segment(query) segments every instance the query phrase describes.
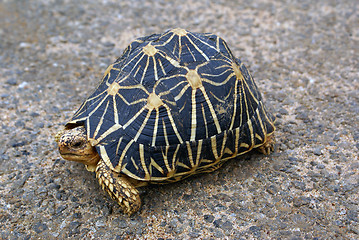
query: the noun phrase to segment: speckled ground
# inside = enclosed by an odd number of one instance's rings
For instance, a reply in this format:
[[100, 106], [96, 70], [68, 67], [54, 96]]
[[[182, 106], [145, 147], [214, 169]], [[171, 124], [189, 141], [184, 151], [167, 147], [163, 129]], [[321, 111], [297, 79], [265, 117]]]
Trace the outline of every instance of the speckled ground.
[[[220, 239], [359, 239], [358, 209], [359, 163], [359, 60], [359, 5], [356, 0], [282, 1], [257, 0], [175, 1], [85, 1], [0, 1], [0, 224], [0, 239]], [[174, 184], [144, 188], [142, 193], [143, 205], [141, 211], [130, 218], [121, 213], [117, 204], [101, 191], [93, 173], [87, 172], [81, 164], [65, 161], [59, 157], [53, 137], [96, 85], [108, 65], [114, 61], [134, 38], [180, 26], [196, 32], [213, 32], [223, 37], [234, 52], [250, 69], [268, 105], [277, 117], [276, 152], [269, 156], [252, 153], [231, 161], [216, 172], [195, 177]]]

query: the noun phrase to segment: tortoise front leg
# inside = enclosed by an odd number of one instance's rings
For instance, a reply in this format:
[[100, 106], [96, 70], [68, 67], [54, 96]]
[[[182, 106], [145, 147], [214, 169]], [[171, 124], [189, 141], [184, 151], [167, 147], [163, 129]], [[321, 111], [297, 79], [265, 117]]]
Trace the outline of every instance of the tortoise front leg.
[[96, 169], [96, 175], [103, 190], [107, 192], [112, 198], [118, 202], [124, 213], [131, 215], [137, 211], [138, 211], [141, 205], [141, 201], [138, 190], [128, 181], [127, 177], [121, 175], [113, 171], [101, 160], [100, 160]]

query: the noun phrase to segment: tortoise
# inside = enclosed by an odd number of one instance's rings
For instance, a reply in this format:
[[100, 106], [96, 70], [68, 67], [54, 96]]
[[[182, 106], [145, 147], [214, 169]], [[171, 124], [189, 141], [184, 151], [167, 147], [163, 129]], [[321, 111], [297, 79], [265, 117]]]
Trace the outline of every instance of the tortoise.
[[248, 152], [255, 148], [267, 155], [273, 150], [275, 128], [273, 115], [266, 110], [260, 93], [251, 75], [243, 63], [234, 57], [224, 40], [212, 33], [197, 33], [177, 28], [160, 34], [155, 34], [134, 40], [125, 50], [122, 56], [107, 68], [98, 87], [80, 107], [71, 119], [55, 137], [61, 155], [64, 159], [84, 163], [88, 171], [95, 171], [101, 186], [120, 206], [124, 213], [131, 215], [140, 209], [141, 203], [138, 188], [149, 184], [160, 184], [178, 181], [194, 174], [215, 171], [226, 161]]

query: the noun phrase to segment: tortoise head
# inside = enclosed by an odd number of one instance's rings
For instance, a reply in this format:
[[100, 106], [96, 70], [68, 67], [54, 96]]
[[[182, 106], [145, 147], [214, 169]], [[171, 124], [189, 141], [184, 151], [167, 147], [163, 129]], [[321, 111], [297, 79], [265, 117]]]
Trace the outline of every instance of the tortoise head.
[[66, 129], [59, 132], [55, 135], [55, 140], [58, 144], [58, 148], [60, 153], [63, 158], [67, 160], [80, 162], [89, 165], [96, 165], [100, 158], [100, 157], [95, 148], [90, 143], [87, 139], [86, 132], [84, 126], [80, 126], [70, 129]]

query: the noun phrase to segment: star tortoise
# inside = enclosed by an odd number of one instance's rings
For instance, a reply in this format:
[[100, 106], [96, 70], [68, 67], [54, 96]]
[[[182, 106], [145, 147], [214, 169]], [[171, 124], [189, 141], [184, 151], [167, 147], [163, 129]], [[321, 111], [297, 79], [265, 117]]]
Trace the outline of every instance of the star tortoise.
[[55, 137], [61, 156], [65, 159], [84, 163], [89, 171], [95, 171], [101, 186], [112, 198], [116, 200], [124, 212], [131, 215], [141, 207], [141, 201], [137, 188], [152, 183], [167, 183], [180, 180], [191, 175], [215, 170], [228, 160], [256, 148], [265, 154], [269, 153], [273, 147], [274, 117], [265, 108], [261, 95], [252, 77], [242, 62], [234, 57], [223, 39], [211, 33], [196, 33], [177, 28], [161, 34], [155, 34], [137, 39], [128, 46], [121, 57], [108, 67], [98, 87], [80, 107], [73, 117]]

